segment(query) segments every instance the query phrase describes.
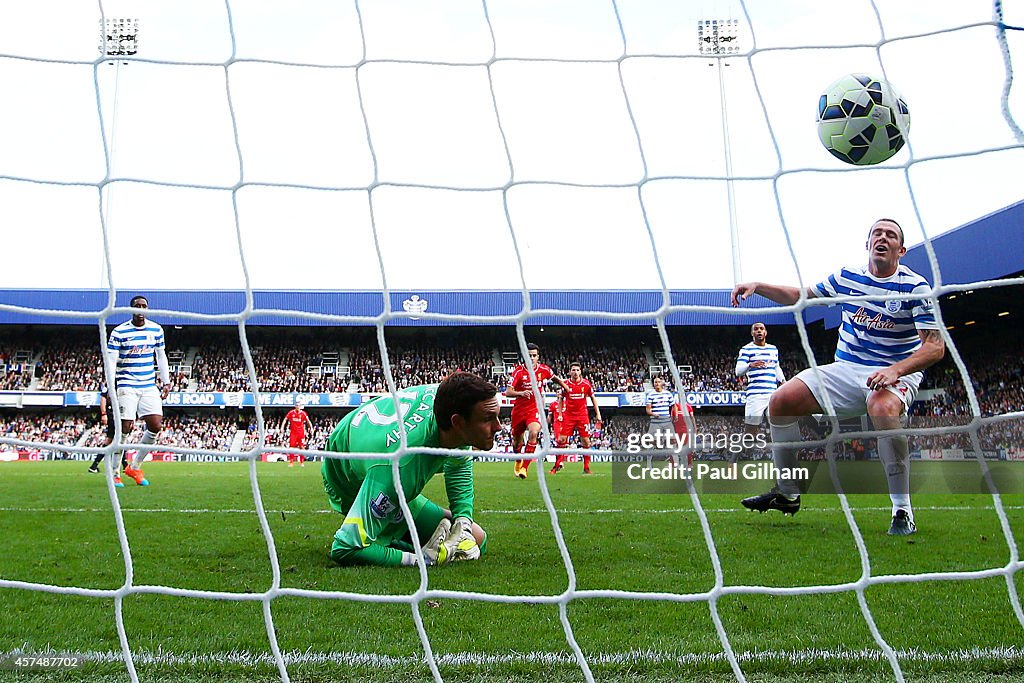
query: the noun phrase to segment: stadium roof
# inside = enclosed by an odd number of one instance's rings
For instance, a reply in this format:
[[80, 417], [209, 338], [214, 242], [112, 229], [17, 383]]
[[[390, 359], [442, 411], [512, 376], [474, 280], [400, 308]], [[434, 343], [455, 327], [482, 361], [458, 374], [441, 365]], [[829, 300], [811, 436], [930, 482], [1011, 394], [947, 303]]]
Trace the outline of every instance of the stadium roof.
[[[1002, 278], [1024, 270], [1024, 200], [931, 240], [944, 284], [961, 284]], [[665, 298], [659, 290], [560, 290], [530, 292], [528, 325], [651, 325]], [[248, 325], [326, 326], [373, 325], [384, 313], [384, 298], [380, 291], [254, 291]], [[420, 291], [396, 290], [390, 292], [391, 325], [416, 326], [457, 325], [514, 325], [526, 302], [521, 291]], [[97, 289], [63, 290], [31, 289], [0, 289], [0, 324], [94, 324], [107, 305], [110, 291]], [[234, 325], [246, 307], [245, 291], [164, 290], [144, 292], [150, 299], [154, 319], [175, 324], [206, 325]], [[761, 319], [770, 324], [794, 324], [791, 314], [761, 315], [730, 309], [728, 290], [673, 290], [669, 292], [670, 304], [699, 306], [707, 309], [673, 314], [666, 319], [668, 325], [745, 325]], [[935, 282], [923, 243], [910, 248], [902, 262]], [[837, 324], [838, 310], [812, 306], [805, 315], [808, 322], [824, 319], [828, 327]], [[988, 298], [997, 307], [1014, 296], [1006, 289], [994, 289]], [[125, 307], [136, 292], [116, 292], [115, 306]], [[124, 317], [122, 312], [112, 313], [113, 322]]]

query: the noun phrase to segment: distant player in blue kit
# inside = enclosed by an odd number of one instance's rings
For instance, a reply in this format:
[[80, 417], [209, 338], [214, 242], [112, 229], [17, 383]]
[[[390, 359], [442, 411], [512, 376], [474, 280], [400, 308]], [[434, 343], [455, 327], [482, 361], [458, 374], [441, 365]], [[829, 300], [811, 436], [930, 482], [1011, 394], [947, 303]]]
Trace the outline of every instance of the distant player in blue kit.
[[676, 395], [666, 386], [663, 377], [656, 376], [652, 379], [653, 391], [647, 393], [645, 400], [645, 408], [650, 420], [647, 434], [660, 440], [655, 442], [658, 448], [653, 451], [648, 451], [646, 456], [647, 468], [651, 468], [654, 455], [663, 453], [667, 458], [671, 459], [671, 448], [670, 443], [676, 432], [674, 422], [680, 408], [677, 402]]
[[[169, 367], [165, 350], [164, 331], [160, 325], [146, 319], [145, 312], [136, 312], [130, 320], [115, 327], [108, 338], [107, 353], [111, 363], [115, 368], [116, 392], [122, 423], [122, 438], [126, 439], [131, 434], [137, 417], [144, 419], [146, 427], [141, 440], [141, 444], [154, 444], [162, 425], [162, 400], [166, 399], [170, 388]], [[124, 473], [141, 486], [148, 486], [149, 482], [142, 473], [141, 464], [148, 451], [141, 450], [136, 453], [130, 466], [125, 468]], [[148, 300], [143, 296], [134, 296], [129, 306], [139, 309], [148, 309]], [[155, 381], [158, 368], [162, 387], [158, 389]]]
[[[786, 379], [779, 362], [779, 353], [777, 347], [767, 343], [767, 329], [763, 322], [755, 322], [750, 329], [752, 341], [742, 347], [739, 352], [735, 369], [735, 375], [746, 378], [745, 415], [745, 433], [752, 436], [757, 434], [765, 417], [771, 395]], [[736, 462], [741, 452], [737, 451], [731, 455], [731, 461]]]
[[[803, 371], [772, 393], [768, 409], [773, 444], [800, 441], [799, 418], [824, 411], [826, 392], [838, 416], [869, 415], [876, 431], [897, 430], [916, 396], [925, 370], [944, 356], [945, 348], [931, 299], [882, 300], [887, 294], [923, 295], [930, 287], [924, 278], [898, 262], [906, 252], [903, 230], [896, 221], [885, 217], [873, 223], [867, 239], [868, 260], [867, 267], [843, 268], [806, 291], [806, 297], [871, 296], [870, 300], [841, 303], [842, 317], [834, 363], [819, 366], [820, 382], [812, 367]], [[885, 467], [892, 507], [891, 535], [909, 535], [916, 531], [909, 490], [909, 447], [906, 435], [878, 437], [879, 458]], [[794, 515], [800, 508], [799, 489], [793, 479], [780, 479], [773, 491], [741, 501], [746, 508], [763, 512], [773, 509]], [[755, 293], [782, 305], [792, 305], [800, 299], [799, 288], [754, 282], [736, 285], [730, 300], [735, 307]], [[774, 465], [781, 470], [796, 467], [796, 448], [773, 446]]]

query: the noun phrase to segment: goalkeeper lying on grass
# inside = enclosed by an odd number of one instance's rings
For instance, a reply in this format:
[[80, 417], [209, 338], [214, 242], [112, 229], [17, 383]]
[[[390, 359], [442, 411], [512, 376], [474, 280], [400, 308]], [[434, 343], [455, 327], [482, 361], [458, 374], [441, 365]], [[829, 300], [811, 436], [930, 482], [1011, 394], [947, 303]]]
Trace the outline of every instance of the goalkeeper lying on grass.
[[[342, 565], [413, 566], [417, 560], [396, 492], [391, 460], [325, 458], [321, 469], [331, 508], [347, 516], [332, 540], [331, 558]], [[486, 548], [486, 534], [473, 520], [474, 489], [472, 458], [407, 452], [399, 461], [402, 488], [428, 565], [478, 559]], [[496, 387], [473, 373], [455, 372], [438, 385], [412, 386], [397, 393], [409, 446], [489, 450], [500, 427], [498, 419], [499, 406]], [[340, 453], [394, 453], [401, 444], [393, 396], [385, 395], [344, 416], [327, 441], [327, 450]], [[421, 492], [432, 477], [443, 470], [450, 512], [427, 499]]]

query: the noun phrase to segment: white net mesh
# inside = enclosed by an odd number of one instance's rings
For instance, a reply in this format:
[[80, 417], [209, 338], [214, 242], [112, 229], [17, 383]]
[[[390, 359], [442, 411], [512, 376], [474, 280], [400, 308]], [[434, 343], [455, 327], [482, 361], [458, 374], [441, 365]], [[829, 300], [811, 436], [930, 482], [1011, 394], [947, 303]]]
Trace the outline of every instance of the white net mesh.
[[[664, 321], [672, 313], [724, 312], [714, 307], [671, 304], [670, 287], [728, 288], [741, 271], [749, 279], [815, 282], [820, 254], [860, 254], [863, 230], [879, 213], [907, 213], [908, 239], [925, 242], [934, 275], [933, 299], [950, 292], [1021, 285], [1021, 279], [945, 285], [929, 237], [1018, 199], [1024, 137], [1014, 117], [1013, 56], [1019, 45], [1019, 4], [978, 4], [923, 18], [895, 2], [825, 7], [818, 3], [724, 7], [747, 32], [741, 53], [730, 60], [721, 98], [707, 60], [694, 50], [697, 15], [682, 7], [650, 2], [531, 3], [305, 3], [285, 16], [267, 2], [143, 6], [138, 55], [124, 54], [121, 67], [89, 53], [93, 35], [85, 28], [64, 44], [29, 44], [14, 35], [41, 15], [4, 21], [7, 92], [26, 88], [38, 106], [7, 112], [0, 120], [11, 149], [0, 171], [0, 196], [19, 230], [53, 244], [54, 255], [87, 259], [49, 272], [44, 287], [80, 286], [102, 254], [101, 285], [109, 288], [108, 307], [96, 315], [4, 305], [6, 311], [98, 320], [99, 334], [130, 311], [113, 304], [120, 289], [190, 286], [245, 289], [244, 308], [219, 315], [153, 309], [197, 323], [237, 322], [250, 379], [257, 380], [245, 328], [254, 315], [279, 315], [315, 323], [375, 326], [388, 386], [395, 391], [384, 326], [410, 313], [391, 309], [391, 289], [417, 286], [522, 290], [522, 308], [512, 315], [485, 316], [486, 323], [515, 325], [519, 349], [526, 356], [526, 324], [548, 311], [532, 307], [531, 290], [567, 285], [557, 254], [611, 264], [615, 287], [661, 289], [663, 305], [647, 312], [569, 311], [612, 320], [653, 319], [677, 387], [683, 387]], [[872, 637], [899, 681], [904, 680], [899, 657], [877, 627], [864, 593], [871, 585], [1004, 577], [1014, 614], [1024, 628], [1024, 617], [1014, 579], [1022, 564], [1000, 494], [991, 497], [1009, 552], [1005, 565], [982, 570], [878, 576], [846, 495], [838, 496], [861, 562], [861, 576], [853, 582], [789, 588], [727, 584], [709, 519], [696, 492], [690, 491], [714, 572], [713, 588], [697, 593], [579, 590], [571, 555], [543, 472], [537, 480], [569, 583], [559, 595], [518, 595], [434, 590], [423, 567], [416, 592], [391, 596], [286, 588], [256, 474], [257, 457], [267, 449], [262, 411], [257, 407], [260, 442], [248, 456], [252, 494], [273, 574], [269, 590], [251, 593], [213, 592], [135, 584], [131, 550], [113, 483], [107, 479], [127, 578], [116, 591], [0, 579], [0, 587], [113, 599], [122, 653], [132, 681], [138, 680], [122, 609], [125, 597], [141, 593], [261, 603], [272, 658], [284, 682], [290, 677], [274, 624], [273, 601], [286, 596], [408, 604], [433, 678], [443, 677], [420, 613], [425, 600], [446, 599], [557, 605], [566, 641], [587, 681], [595, 675], [574, 634], [567, 607], [575, 600], [598, 598], [707, 603], [725, 657], [738, 681], [747, 679], [717, 606], [723, 596], [853, 592]], [[902, 87], [915, 119], [907, 151], [876, 170], [840, 168], [817, 146], [811, 119], [818, 88], [846, 71], [875, 70]], [[383, 293], [380, 315], [355, 316], [257, 309], [254, 289], [375, 288]], [[982, 413], [966, 368], [948, 334], [944, 334], [976, 417]], [[88, 26], [122, 8], [102, 4], [60, 21]], [[801, 300], [793, 310], [809, 365], [816, 366], [801, 311], [822, 302]], [[742, 250], [728, 236], [726, 191], [734, 199]], [[419, 318], [479, 324], [482, 316], [426, 312]], [[4, 283], [31, 287], [39, 273], [15, 267]], [[188, 274], [167, 278], [161, 269], [185, 256]], [[977, 453], [979, 428], [1016, 413], [967, 424]], [[964, 190], [947, 197], [951, 168]], [[730, 135], [722, 139], [723, 106], [728, 106]], [[724, 142], [734, 156], [728, 174], [721, 151]], [[285, 237], [301, 225], [302, 241]], [[978, 200], [961, 209], [964, 193]], [[950, 90], [968, 90], [952, 103]]]

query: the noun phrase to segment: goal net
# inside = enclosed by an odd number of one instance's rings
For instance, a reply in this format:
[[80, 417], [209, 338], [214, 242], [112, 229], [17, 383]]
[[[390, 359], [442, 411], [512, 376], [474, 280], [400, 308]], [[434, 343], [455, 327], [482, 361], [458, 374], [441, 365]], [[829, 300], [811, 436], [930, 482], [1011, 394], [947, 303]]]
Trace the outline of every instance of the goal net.
[[[0, 309], [28, 321], [57, 318], [104, 328], [128, 318], [130, 293], [175, 290], [242, 292], [214, 313], [153, 304], [152, 319], [196, 325], [235, 324], [253, 390], [257, 374], [247, 336], [253, 321], [375, 327], [387, 388], [398, 390], [386, 340], [392, 325], [409, 321], [509, 326], [524, 357], [533, 322], [554, 315], [654, 326], [675, 389], [685, 391], [670, 333], [674, 321], [691, 314], [792, 313], [802, 342], [803, 367], [817, 367], [805, 320], [822, 310], [822, 300], [805, 300], [781, 309], [754, 302], [734, 311], [723, 293], [742, 280], [812, 286], [842, 264], [862, 262], [866, 230], [879, 216], [898, 216], [909, 245], [924, 244], [937, 319], [943, 320], [942, 296], [993, 290], [1016, 299], [1024, 280], [1006, 273], [949, 281], [932, 242], [946, 232], [1020, 201], [1024, 161], [1021, 89], [1013, 82], [1021, 51], [1024, 3], [960, 3], [931, 10], [896, 1], [721, 3], [707, 10], [651, 0], [391, 2], [208, 3], [26, 3], [0, 10], [0, 78], [12, 99], [0, 114], [0, 213], [6, 245]], [[586, 520], [537, 467], [528, 495], [490, 513], [543, 516], [546, 526], [491, 542], [545, 545], [554, 581], [526, 562], [501, 589], [474, 567], [439, 573], [423, 569], [400, 586], [360, 573], [367, 586], [332, 587], [337, 571], [296, 583], [281, 556], [325, 559], [290, 552], [293, 543], [317, 549], [318, 539], [274, 528], [291, 510], [257, 475], [269, 426], [258, 403], [256, 444], [246, 454], [250, 499], [229, 505], [253, 513], [270, 584], [209, 589], [151, 580], [136, 571], [134, 538], [111, 480], [106, 483], [125, 579], [117, 588], [82, 586], [71, 577], [0, 575], [3, 593], [49, 593], [111, 603], [120, 649], [89, 656], [123, 663], [134, 683], [138, 664], [170, 666], [270, 665], [283, 682], [306, 666], [399, 670], [425, 665], [435, 681], [465, 670], [527, 676], [555, 664], [593, 681], [602, 670], [718, 668], [744, 681], [751, 672], [883, 666], [900, 682], [911, 665], [1021, 664], [1019, 513], [988, 476], [982, 441], [989, 427], [1021, 424], [1019, 408], [986, 415], [951, 332], [942, 334], [969, 411], [966, 419], [906, 433], [967, 438], [987, 487], [984, 502], [964, 503], [990, 512], [982, 564], [962, 563], [941, 549], [902, 568], [899, 546], [883, 545], [861, 530], [866, 515], [888, 518], [888, 508], [863, 508], [839, 492], [809, 527], [733, 525], [733, 512], [699, 494], [591, 509]], [[844, 166], [822, 149], [814, 128], [814, 108], [825, 85], [848, 72], [877, 73], [901, 88], [913, 121], [905, 150], [876, 167]], [[884, 613], [885, 601], [908, 584], [956, 584], [1011, 623], [959, 648], [893, 640], [903, 617]], [[200, 611], [195, 626], [246, 618], [261, 623], [262, 655], [229, 648], [171, 654], [133, 630], [130, 602], [151, 595]], [[857, 646], [839, 648], [799, 634], [774, 643], [760, 628], [792, 610], [814, 612], [837, 594]], [[540, 307], [537, 292], [559, 289], [660, 292], [659, 305], [641, 313]], [[482, 316], [455, 303], [445, 311], [396, 307], [394, 292], [482, 290], [516, 291], [516, 306]], [[269, 290], [371, 290], [380, 296], [367, 310], [341, 313], [313, 303], [301, 310], [263, 308], [258, 293]], [[329, 623], [340, 606], [386, 635], [313, 648], [294, 636], [307, 618]], [[19, 291], [101, 289], [109, 294], [102, 310], [32, 306]], [[605, 558], [581, 539], [610, 535], [616, 564], [635, 567], [635, 578], [602, 584]], [[643, 575], [650, 546], [679, 545], [665, 579]], [[651, 631], [633, 647], [630, 632], [605, 633], [642, 612]], [[712, 304], [679, 304], [678, 290], [720, 290]], [[388, 643], [391, 628], [416, 636], [413, 660]], [[14, 635], [0, 644], [0, 657], [42, 652]], [[768, 561], [802, 570], [799, 580], [749, 570]], [[454, 643], [445, 619], [459, 620], [477, 639]], [[779, 535], [757, 554], [744, 554], [750, 536]], [[203, 611], [212, 603], [238, 603], [220, 622]], [[210, 566], [251, 566], [257, 559], [215, 556]], [[835, 443], [856, 433], [823, 438], [831, 468]], [[489, 613], [499, 645], [484, 648]], [[315, 600], [300, 619], [288, 606]], [[61, 510], [91, 507], [62, 499]], [[690, 561], [706, 581], [690, 580]], [[35, 442], [4, 437], [12, 447]]]

